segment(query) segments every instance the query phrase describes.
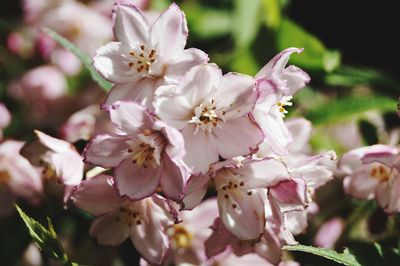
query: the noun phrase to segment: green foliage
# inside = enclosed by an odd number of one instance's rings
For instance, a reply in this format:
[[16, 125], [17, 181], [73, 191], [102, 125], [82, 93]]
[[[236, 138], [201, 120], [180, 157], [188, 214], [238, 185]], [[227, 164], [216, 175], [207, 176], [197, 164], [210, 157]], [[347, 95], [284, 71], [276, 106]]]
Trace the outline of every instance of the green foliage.
[[340, 53], [336, 51], [329, 51], [318, 38], [306, 31], [294, 22], [288, 19], [283, 19], [281, 23], [280, 28], [277, 34], [277, 42], [278, 50], [283, 50], [289, 47], [305, 48], [302, 56], [290, 58], [292, 63], [310, 70], [324, 70], [328, 72], [332, 71], [340, 65]]
[[77, 47], [69, 41], [54, 31], [48, 28], [42, 28], [43, 31], [65, 48], [70, 51], [78, 57], [78, 58], [87, 69], [90, 73], [93, 80], [98, 83], [98, 84], [103, 90], [108, 91], [111, 89], [112, 85], [108, 81], [104, 80], [94, 68], [91, 63], [91, 58]]
[[234, 0], [234, 6], [232, 32], [236, 47], [248, 47], [252, 43], [256, 36], [258, 32], [259, 28], [261, 24], [261, 0], [249, 0], [245, 1], [241, 0]]
[[316, 106], [308, 111], [305, 115], [306, 118], [313, 122], [314, 125], [318, 125], [330, 123], [339, 121], [364, 112], [372, 110], [376, 110], [384, 112], [387, 111], [396, 111], [397, 100], [382, 96], [367, 97], [365, 96], [360, 97], [352, 96], [348, 96], [350, 97], [340, 98], [335, 100], [329, 103], [324, 103]]
[[38, 222], [27, 215], [16, 205], [16, 208], [20, 216], [23, 220], [25, 224], [28, 229], [33, 241], [38, 247], [41, 250], [48, 256], [59, 261], [64, 265], [68, 266], [79, 265], [70, 261], [61, 244], [54, 229], [50, 219], [48, 217], [48, 229]]
[[281, 10], [279, 2], [279, 0], [262, 0], [262, 4], [263, 10], [265, 14], [264, 19], [266, 26], [272, 29], [277, 29], [279, 26], [281, 22]]
[[283, 250], [292, 251], [297, 251], [309, 253], [326, 258], [326, 259], [334, 261], [340, 264], [346, 265], [349, 266], [361, 266], [361, 265], [357, 260], [355, 256], [347, 249], [344, 250], [343, 253], [339, 253], [333, 250], [322, 248], [318, 248], [310, 246], [301, 245], [297, 245], [289, 246], [291, 245], [287, 245], [282, 248]]

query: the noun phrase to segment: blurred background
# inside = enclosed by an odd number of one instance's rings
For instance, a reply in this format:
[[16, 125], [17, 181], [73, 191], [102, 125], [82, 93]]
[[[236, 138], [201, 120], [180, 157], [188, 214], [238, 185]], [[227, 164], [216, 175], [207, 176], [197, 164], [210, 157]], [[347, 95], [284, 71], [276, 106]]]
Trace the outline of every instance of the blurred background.
[[[378, 143], [397, 145], [399, 119], [396, 106], [400, 90], [400, 60], [397, 50], [400, 45], [400, 39], [396, 35], [396, 28], [400, 21], [394, 1], [325, 1], [311, 0], [301, 1], [279, 0], [211, 0], [207, 1], [183, 0], [177, 2], [186, 15], [190, 32], [187, 47], [199, 48], [210, 54], [210, 61], [218, 64], [225, 72], [232, 71], [253, 75], [278, 52], [289, 47], [301, 47], [305, 49], [301, 55], [293, 55], [290, 62], [306, 70], [312, 78], [311, 83], [294, 97], [294, 106], [289, 109], [288, 117], [303, 116], [313, 122], [314, 129], [310, 142], [310, 151], [317, 152], [333, 149], [340, 155], [353, 148]], [[70, 132], [67, 122], [71, 115], [91, 105], [98, 105], [103, 101], [105, 94], [91, 79], [88, 72], [74, 56], [62, 48], [41, 31], [40, 27], [48, 27], [68, 39], [89, 55], [98, 47], [112, 39], [111, 18], [112, 0], [27, 0], [23, 1], [2, 1], [0, 9], [0, 100], [12, 114], [11, 122], [4, 129], [4, 139], [31, 140], [33, 129], [39, 129], [51, 135], [70, 140], [81, 150], [93, 132], [85, 132], [78, 136]], [[356, 248], [378, 240], [390, 246], [397, 246], [397, 238], [400, 222], [397, 216], [389, 217], [370, 204], [364, 204], [343, 195], [341, 181], [339, 177], [320, 190], [316, 198], [321, 210], [313, 219], [307, 231], [297, 238], [302, 244], [312, 244], [318, 227], [329, 219], [338, 218], [346, 225], [344, 231], [352, 233], [340, 238], [335, 247], [341, 250], [344, 245]], [[48, 199], [41, 205], [35, 207], [20, 201], [28, 213], [42, 221], [48, 216], [52, 218], [57, 230], [74, 260], [83, 264], [106, 265], [136, 265], [138, 257], [131, 244], [127, 241], [120, 249], [97, 246], [87, 235], [91, 217], [73, 208], [66, 211], [61, 204]], [[0, 218], [0, 261], [6, 265], [35, 265], [29, 257], [30, 242], [30, 238], [16, 213]], [[135, 1], [152, 19], [171, 2], [164, 0]], [[305, 265], [322, 265], [320, 259], [302, 254], [295, 254], [295, 259]], [[37, 260], [47, 266], [55, 263], [36, 254]]]

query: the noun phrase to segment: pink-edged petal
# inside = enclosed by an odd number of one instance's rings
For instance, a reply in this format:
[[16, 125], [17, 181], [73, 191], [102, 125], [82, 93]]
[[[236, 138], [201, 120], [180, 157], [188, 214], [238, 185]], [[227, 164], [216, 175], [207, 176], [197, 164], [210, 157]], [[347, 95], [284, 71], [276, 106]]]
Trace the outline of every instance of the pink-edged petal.
[[215, 218], [213, 225], [210, 227], [213, 231], [211, 235], [205, 242], [205, 252], [207, 257], [210, 258], [215, 256], [221, 253], [225, 250], [227, 246], [234, 242], [236, 240], [234, 236], [226, 229], [221, 219], [217, 218], [216, 220]]
[[190, 175], [190, 171], [183, 162], [182, 160], [177, 162], [172, 161], [169, 156], [165, 156], [164, 161], [164, 166], [162, 175], [160, 180], [160, 184], [162, 188], [162, 190], [166, 197], [175, 201], [179, 201]]
[[288, 129], [292, 136], [292, 141], [289, 145], [288, 148], [291, 153], [298, 153], [304, 150], [306, 147], [310, 138], [312, 131], [312, 126], [311, 122], [303, 118], [293, 118], [292, 119], [288, 119], [285, 123]]
[[183, 222], [191, 227], [195, 229], [200, 229], [209, 228], [217, 217], [219, 217], [218, 205], [217, 204], [217, 200], [214, 196], [213, 198], [209, 198], [205, 200], [195, 208], [190, 211], [182, 211], [180, 212]]
[[150, 33], [150, 40], [153, 45], [164, 60], [169, 60], [173, 58], [178, 53], [183, 50], [186, 44], [186, 40], [188, 35], [188, 31], [186, 19], [184, 14], [179, 8], [176, 4], [171, 4], [168, 9], [163, 12], [160, 16], [154, 23], [151, 28]]
[[260, 238], [264, 230], [265, 222], [264, 202], [263, 197], [259, 195], [267, 192], [263, 189], [252, 190], [252, 195], [248, 195], [245, 193], [230, 193], [227, 199], [224, 192], [218, 192], [218, 203], [220, 216], [227, 230], [241, 240], [254, 240]]
[[133, 45], [138, 42], [142, 44], [146, 44], [149, 37], [149, 26], [147, 21], [142, 12], [136, 7], [132, 5], [131, 6], [125, 5], [117, 5], [115, 13], [114, 25], [113, 29], [115, 37], [117, 40], [125, 44]]
[[178, 161], [180, 160], [184, 157], [185, 153], [184, 145], [184, 140], [182, 135], [181, 132], [162, 121], [161, 120], [157, 120], [154, 124], [153, 129], [158, 130], [156, 131], [161, 131], [167, 142], [168, 143], [165, 149], [166, 155], [174, 161]]
[[309, 201], [307, 193], [307, 184], [305, 180], [301, 178], [296, 178], [294, 179], [280, 182], [279, 184], [271, 188], [270, 188], [269, 192], [279, 206], [282, 212], [288, 212], [294, 210], [301, 210], [304, 206], [308, 204]]
[[135, 77], [132, 73], [131, 69], [128, 64], [129, 62], [124, 57], [124, 55], [129, 55], [130, 49], [129, 47], [121, 43], [115, 42], [110, 42], [96, 50], [96, 54], [93, 58], [93, 65], [100, 74], [107, 80], [113, 83], [126, 83], [134, 81]]
[[324, 248], [330, 249], [334, 248], [336, 241], [338, 240], [342, 233], [344, 229], [344, 223], [341, 218], [336, 217], [329, 220], [325, 222], [325, 223], [321, 225], [315, 237], [314, 242], [316, 246]]
[[221, 128], [217, 127], [212, 130], [214, 134], [218, 152], [222, 157], [226, 159], [238, 156], [243, 156], [248, 154], [255, 150], [259, 144], [263, 141], [264, 136], [260, 128], [248, 117], [242, 117], [222, 124]]
[[160, 199], [155, 198], [157, 197], [154, 197], [147, 199], [142, 203], [143, 207], [143, 214], [146, 219], [141, 224], [137, 224], [132, 226], [130, 238], [136, 248], [146, 261], [147, 260], [150, 264], [161, 265], [169, 250], [169, 240], [165, 232], [167, 227], [173, 224], [173, 221], [169, 219], [167, 212], [165, 203]]
[[183, 211], [184, 210], [191, 210], [201, 202], [205, 195], [207, 191], [208, 185], [210, 179], [208, 175], [202, 176], [204, 175], [192, 175], [189, 179], [184, 189], [184, 196], [181, 203]]
[[217, 91], [214, 96], [214, 99], [218, 108], [222, 108], [225, 112], [224, 119], [231, 120], [242, 117], [252, 111], [256, 102], [257, 98], [256, 85], [256, 81], [251, 77], [246, 75], [235, 73], [228, 73], [223, 76], [220, 83]]
[[180, 80], [188, 70], [197, 65], [207, 63], [209, 59], [207, 54], [200, 50], [195, 48], [190, 48], [183, 51], [175, 58], [170, 62], [168, 67], [166, 71], [166, 75], [170, 78], [176, 80]]
[[102, 105], [103, 108], [111, 105], [118, 101], [133, 101], [145, 106], [150, 110], [154, 109], [152, 103], [154, 99], [154, 93], [158, 83], [156, 80], [146, 78], [137, 80], [133, 80], [129, 83], [125, 84], [117, 84], [113, 86], [111, 90], [108, 94], [105, 101]]
[[115, 124], [120, 130], [124, 132], [128, 135], [136, 137], [136, 135], [143, 132], [147, 130], [151, 130], [154, 122], [153, 116], [149, 113], [145, 107], [137, 103], [133, 102], [116, 102], [109, 110], [110, 114], [110, 118], [113, 124]]
[[114, 173], [116, 182], [116, 186], [118, 190], [120, 195], [125, 195], [134, 200], [141, 199], [151, 195], [156, 191], [158, 185], [159, 185], [162, 172], [162, 167], [153, 168], [152, 166], [145, 168], [141, 166], [138, 166], [129, 159], [125, 159], [115, 170]]
[[33, 130], [41, 144], [45, 146], [47, 148], [55, 152], [63, 152], [67, 151], [76, 150], [75, 149], [71, 144], [67, 142], [50, 136], [40, 131], [36, 130]]
[[346, 177], [343, 182], [345, 192], [349, 194], [350, 194], [354, 197], [361, 199], [373, 199], [375, 196], [375, 191], [379, 183], [378, 179], [372, 178], [369, 175], [369, 174], [362, 172]]
[[387, 206], [385, 209], [386, 212], [390, 214], [399, 212], [400, 210], [400, 176], [396, 176], [392, 184], [391, 182], [390, 189], [390, 198]]
[[83, 173], [84, 167], [83, 158], [76, 152], [71, 151], [71, 152], [58, 153], [54, 153], [50, 155], [47, 161], [49, 164], [53, 166], [57, 176], [62, 183], [62, 184], [72, 186], [78, 185], [81, 181], [83, 177]]
[[117, 222], [118, 218], [118, 213], [113, 212], [113, 213], [106, 214], [95, 219], [90, 228], [90, 235], [95, 238], [96, 238], [99, 243], [105, 245], [118, 245], [124, 242], [128, 238], [129, 234], [129, 227]]
[[397, 154], [397, 150], [396, 148], [388, 147], [388, 149], [386, 150], [378, 151], [369, 153], [364, 155], [361, 159], [362, 163], [365, 164], [369, 164], [374, 162], [378, 162], [383, 164], [389, 167], [391, 167], [397, 163], [395, 162], [399, 160], [399, 155]]
[[246, 180], [246, 184], [250, 187], [256, 187], [261, 188], [271, 187], [277, 185], [279, 182], [289, 180], [289, 174], [287, 169], [283, 163], [275, 159], [269, 158], [264, 158], [266, 159], [250, 161], [244, 164], [243, 167], [234, 170], [235, 173], [238, 174]]
[[198, 172], [205, 173], [209, 170], [211, 164], [217, 162], [219, 159], [218, 151], [216, 145], [214, 141], [214, 137], [211, 133], [201, 130], [196, 131], [196, 127], [193, 125], [189, 125], [183, 129], [182, 133], [185, 140], [185, 144], [186, 154], [184, 158], [186, 165], [192, 168], [194, 172]]
[[211, 93], [218, 84], [222, 75], [221, 70], [216, 65], [210, 64], [193, 67], [184, 77], [177, 87], [175, 87], [175, 92], [171, 95], [163, 94], [156, 97], [154, 104], [155, 112], [161, 119], [177, 129], [181, 130], [194, 115], [194, 109], [207, 99]]
[[295, 52], [299, 54], [303, 51], [303, 49], [295, 48], [288, 48], [281, 52], [272, 59], [256, 74], [255, 79], [269, 79], [279, 83], [280, 90], [287, 95], [291, 95], [295, 94], [298, 90], [306, 85], [310, 80], [309, 75], [298, 67], [292, 65], [285, 68], [286, 64], [287, 64], [291, 54]]
[[121, 203], [122, 199], [121, 198], [114, 187], [114, 179], [110, 176], [102, 174], [88, 179], [82, 182], [73, 194], [72, 197], [73, 202], [80, 208], [83, 209], [96, 216], [105, 214], [117, 209]]
[[129, 137], [125, 136], [102, 134], [103, 135], [98, 135], [91, 140], [86, 147], [84, 153], [85, 162], [101, 166], [107, 168], [115, 167], [120, 164], [122, 160], [129, 156], [127, 143], [130, 139]]
[[284, 122], [283, 117], [270, 113], [264, 111], [257, 108], [253, 111], [252, 115], [257, 123], [261, 128], [264, 134], [265, 139], [263, 145], [263, 149], [260, 151], [263, 157], [271, 152], [275, 153], [279, 155], [288, 155], [288, 151], [287, 146], [292, 140], [290, 133], [286, 126]]

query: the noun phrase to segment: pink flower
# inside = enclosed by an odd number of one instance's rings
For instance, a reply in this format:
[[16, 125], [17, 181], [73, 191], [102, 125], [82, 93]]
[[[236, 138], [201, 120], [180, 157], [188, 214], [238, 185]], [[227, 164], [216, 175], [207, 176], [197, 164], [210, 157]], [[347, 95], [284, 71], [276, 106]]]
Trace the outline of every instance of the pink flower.
[[117, 245], [122, 243], [129, 237], [135, 247], [140, 253], [149, 263], [158, 265], [162, 263], [169, 251], [169, 240], [165, 230], [174, 224], [175, 215], [167, 201], [160, 196], [155, 195], [135, 202], [124, 197], [120, 197], [114, 187], [114, 181], [111, 176], [103, 175], [99, 175], [82, 182], [78, 189], [74, 193], [72, 199], [77, 206], [96, 216], [96, 218], [90, 229], [90, 235], [96, 238], [100, 244], [109, 245]]
[[21, 99], [36, 106], [41, 104], [45, 104], [49, 101], [61, 98], [67, 94], [67, 90], [68, 86], [65, 76], [56, 68], [52, 66], [48, 65], [46, 66], [41, 66], [33, 69], [24, 74], [20, 80], [13, 85], [9, 87], [9, 93], [16, 98]]
[[116, 187], [121, 195], [126, 195], [133, 199], [140, 199], [148, 196], [154, 193], [159, 185], [161, 187], [166, 196], [174, 200], [179, 200], [181, 194], [184, 186], [190, 174], [182, 159], [184, 155], [184, 144], [182, 136], [179, 131], [158, 120], [147, 111], [145, 107], [133, 102], [118, 102], [109, 108], [111, 120], [120, 133], [98, 135], [91, 141], [84, 152], [86, 161], [107, 168], [115, 168]]
[[252, 153], [264, 137], [258, 126], [248, 115], [253, 109], [257, 96], [255, 89], [255, 82], [251, 77], [234, 73], [229, 73], [223, 76], [220, 69], [211, 64], [194, 67], [187, 73], [179, 85], [166, 86], [159, 89], [162, 93], [156, 98], [154, 105], [156, 113], [161, 119], [181, 131], [186, 143], [186, 155], [184, 159], [188, 166], [193, 167], [195, 172], [205, 173], [209, 170], [210, 164], [218, 162], [220, 156], [225, 159]]
[[259, 239], [264, 232], [266, 217], [265, 210], [265, 206], [267, 199], [267, 188], [275, 186], [281, 181], [289, 179], [286, 167], [280, 162], [274, 159], [265, 159], [260, 161], [249, 160], [245, 160], [239, 164], [223, 165], [227, 163], [221, 163], [222, 167], [217, 164], [215, 167], [215, 175], [213, 178], [218, 195], [218, 204], [220, 216], [223, 223], [227, 230], [241, 240], [252, 240]]
[[344, 229], [344, 223], [341, 219], [336, 217], [331, 219], [327, 221], [323, 224], [320, 227], [315, 237], [314, 242], [316, 246], [330, 249], [334, 248], [336, 241], [338, 240], [342, 233]]
[[[259, 239], [254, 241], [243, 241], [237, 238], [228, 231], [219, 217], [215, 221], [212, 227], [213, 233], [207, 240], [205, 244], [206, 246], [206, 255], [210, 258], [209, 262], [218, 261], [225, 257], [226, 252], [235, 254], [235, 256], [245, 256], [246, 254], [257, 253], [258, 261], [263, 263], [262, 265], [269, 263], [275, 265], [280, 261], [281, 255], [281, 248], [283, 244], [283, 240], [269, 227], [266, 227]], [[237, 262], [241, 262], [240, 258]], [[211, 262], [210, 265], [214, 265]]]
[[287, 112], [284, 106], [292, 106], [291, 100], [293, 95], [310, 81], [309, 75], [297, 67], [292, 65], [285, 68], [291, 54], [295, 52], [300, 53], [303, 49], [293, 48], [288, 48], [277, 55], [269, 62], [256, 74], [257, 86], [260, 96], [257, 102], [253, 115], [256, 121], [263, 130], [265, 137], [263, 145], [267, 147], [270, 151], [279, 155], [288, 155], [287, 145], [292, 141], [289, 131], [282, 120]]
[[10, 113], [4, 104], [0, 102], [0, 141], [2, 140], [3, 136], [3, 132], [2, 130], [8, 126], [10, 124], [11, 120], [11, 115]]
[[0, 216], [6, 215], [12, 211], [13, 207], [12, 203], [16, 198], [21, 197], [33, 203], [38, 203], [42, 192], [42, 184], [38, 169], [34, 167], [23, 157], [19, 153], [24, 143], [22, 142], [10, 140], [6, 140], [0, 144], [0, 202], [1, 200], [0, 209]]
[[107, 112], [101, 111], [98, 105], [94, 104], [87, 107], [73, 114], [61, 128], [61, 133], [64, 139], [71, 143], [75, 142], [79, 140], [88, 140], [94, 136], [100, 134], [112, 131], [113, 125], [109, 121]]
[[352, 150], [343, 155], [338, 165], [339, 169], [343, 171], [346, 176], [344, 183], [344, 187], [346, 192], [357, 198], [364, 199], [371, 199], [375, 198], [380, 206], [388, 213], [400, 212], [400, 173], [399, 175], [400, 163], [398, 149], [390, 146], [382, 145], [378, 145], [363, 147]]
[[207, 55], [201, 51], [193, 48], [184, 50], [188, 33], [185, 16], [176, 4], [172, 4], [168, 9], [164, 11], [154, 23], [150, 25], [139, 9], [134, 6], [118, 5], [115, 12], [114, 31], [116, 42], [111, 42], [98, 49], [93, 59], [93, 65], [107, 80], [116, 84], [106, 99], [105, 104], [109, 105], [118, 100], [133, 100], [142, 103], [151, 110], [154, 93], [158, 86], [166, 84], [177, 83], [181, 78], [191, 67], [208, 61]]
[[35, 129], [35, 132], [37, 139], [24, 145], [20, 153], [29, 160], [33, 165], [42, 167], [42, 176], [46, 186], [47, 192], [54, 194], [57, 198], [62, 193], [64, 202], [67, 202], [73, 190], [81, 181], [83, 177], [83, 168], [84, 166], [82, 157], [80, 155], [71, 144], [65, 141], [54, 138]]
[[174, 263], [174, 265], [182, 265], [186, 264], [195, 265], [203, 265], [207, 260], [205, 252], [205, 242], [212, 232], [210, 228], [212, 226], [213, 222], [218, 216], [218, 209], [216, 199], [208, 199], [197, 206], [196, 208], [191, 211], [184, 211], [180, 212], [181, 223], [173, 225], [166, 230], [167, 234], [169, 237], [171, 245], [171, 251], [170, 258]]

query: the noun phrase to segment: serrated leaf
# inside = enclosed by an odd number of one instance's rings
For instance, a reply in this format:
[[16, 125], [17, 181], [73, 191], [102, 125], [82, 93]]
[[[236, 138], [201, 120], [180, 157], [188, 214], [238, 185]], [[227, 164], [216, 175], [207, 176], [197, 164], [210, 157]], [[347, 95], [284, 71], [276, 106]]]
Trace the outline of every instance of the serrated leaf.
[[297, 245], [289, 246], [291, 245], [287, 245], [282, 248], [283, 250], [292, 251], [297, 251], [304, 252], [312, 254], [323, 257], [330, 260], [337, 262], [337, 263], [349, 266], [361, 266], [361, 264], [359, 263], [354, 255], [350, 253], [348, 249], [344, 249], [343, 253], [339, 253], [333, 250], [323, 248], [319, 248], [310, 246], [302, 245]]
[[261, 0], [249, 0], [245, 1], [241, 0], [234, 0], [234, 8], [232, 26], [232, 32], [236, 47], [246, 47], [252, 43], [258, 32], [259, 28], [261, 24], [261, 18], [260, 14], [261, 8]]
[[20, 216], [28, 229], [33, 241], [38, 247], [41, 250], [48, 256], [53, 258], [63, 263], [63, 265], [77, 265], [77, 264], [70, 262], [67, 255], [64, 250], [63, 247], [58, 239], [55, 231], [49, 218], [48, 217], [49, 229], [46, 228], [41, 224], [35, 220], [24, 213], [19, 207], [20, 206], [15, 205], [16, 208]]
[[101, 77], [97, 70], [93, 67], [91, 63], [92, 61], [90, 57], [76, 46], [72, 43], [54, 31], [48, 28], [42, 28], [43, 31], [52, 38], [56, 41], [62, 46], [71, 52], [77, 57], [90, 73], [92, 78], [103, 90], [108, 91], [111, 89], [112, 86], [113, 85]]
[[367, 111], [374, 110], [383, 111], [381, 112], [390, 111], [396, 111], [397, 100], [381, 96], [374, 96], [368, 97], [365, 96], [361, 97], [352, 96], [338, 99], [329, 103], [326, 103], [316, 106], [308, 111], [305, 115], [306, 118], [313, 122], [314, 125], [330, 123], [346, 119], [347, 118]]

